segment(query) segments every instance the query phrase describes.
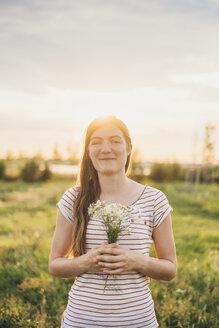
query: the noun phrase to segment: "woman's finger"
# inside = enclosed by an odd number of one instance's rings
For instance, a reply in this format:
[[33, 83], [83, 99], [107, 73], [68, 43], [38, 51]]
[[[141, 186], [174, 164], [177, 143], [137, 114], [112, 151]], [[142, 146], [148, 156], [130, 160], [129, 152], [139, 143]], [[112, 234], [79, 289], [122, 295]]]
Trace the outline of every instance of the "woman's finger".
[[97, 260], [100, 262], [106, 262], [111, 263], [120, 262], [122, 260], [122, 256], [121, 255], [115, 256], [103, 255], [99, 255], [98, 257], [97, 255]]
[[122, 273], [124, 270], [121, 268], [113, 270], [107, 269], [102, 270], [103, 273], [109, 275], [114, 275]]
[[107, 254], [118, 255], [122, 253], [120, 252], [122, 252], [120, 248], [112, 247], [105, 247], [102, 252], [103, 254]]
[[105, 241], [104, 243], [97, 245], [94, 246], [93, 249], [98, 249], [107, 245], [107, 244]]
[[118, 243], [114, 243], [110, 244], [107, 243], [105, 244], [107, 248], [115, 248], [119, 246]]
[[104, 262], [100, 262], [100, 265], [104, 268], [106, 268], [106, 270], [112, 270], [120, 268], [123, 268], [124, 266], [125, 265], [121, 262], [112, 263]]

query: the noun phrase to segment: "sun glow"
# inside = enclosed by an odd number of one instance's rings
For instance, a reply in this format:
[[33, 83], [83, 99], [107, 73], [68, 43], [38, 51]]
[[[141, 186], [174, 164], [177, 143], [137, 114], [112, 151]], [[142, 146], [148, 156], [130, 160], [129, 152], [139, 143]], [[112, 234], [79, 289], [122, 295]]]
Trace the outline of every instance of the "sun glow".
[[[90, 122], [99, 116], [114, 115], [126, 124], [130, 132], [134, 148], [139, 148], [144, 160], [175, 159], [182, 161], [189, 161], [191, 157], [191, 141], [195, 129], [200, 135], [206, 122], [205, 105], [187, 102], [188, 90], [183, 87], [178, 89], [172, 88], [138, 88], [124, 92], [96, 92], [49, 89], [43, 94], [29, 94], [14, 92], [1, 91], [0, 95], [4, 109], [1, 115], [0, 146], [2, 157], [10, 150], [14, 155], [22, 152], [27, 155], [31, 156], [41, 151], [46, 157], [51, 156], [55, 143], [66, 158], [67, 153], [66, 148], [69, 146], [80, 155], [82, 151], [84, 138], [86, 129]], [[199, 116], [199, 123], [197, 123], [196, 116], [197, 112]], [[22, 109], [18, 109], [19, 104], [22, 104]], [[191, 117], [188, 122], [187, 116]]]

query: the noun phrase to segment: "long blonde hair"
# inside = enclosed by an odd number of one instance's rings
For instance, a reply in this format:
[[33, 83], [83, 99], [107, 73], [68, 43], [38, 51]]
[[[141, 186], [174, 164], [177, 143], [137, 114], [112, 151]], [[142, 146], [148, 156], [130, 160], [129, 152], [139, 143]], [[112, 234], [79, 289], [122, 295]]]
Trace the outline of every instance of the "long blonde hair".
[[[105, 126], [109, 125], [113, 125], [120, 129], [128, 145], [131, 144], [131, 140], [128, 128], [124, 123], [124, 122], [114, 116], [106, 116], [98, 118], [91, 122], [87, 129], [85, 138], [84, 149], [81, 161], [79, 175], [79, 184], [80, 190], [76, 200], [74, 204], [74, 213], [73, 236], [73, 242], [72, 249], [74, 257], [76, 257], [85, 254], [86, 250], [86, 231], [89, 219], [88, 212], [88, 208], [91, 203], [96, 201], [99, 197], [101, 191], [97, 172], [93, 165], [88, 152], [89, 148], [90, 139], [93, 133], [97, 130]], [[125, 172], [127, 172], [129, 166], [131, 154], [128, 154], [125, 166]]]

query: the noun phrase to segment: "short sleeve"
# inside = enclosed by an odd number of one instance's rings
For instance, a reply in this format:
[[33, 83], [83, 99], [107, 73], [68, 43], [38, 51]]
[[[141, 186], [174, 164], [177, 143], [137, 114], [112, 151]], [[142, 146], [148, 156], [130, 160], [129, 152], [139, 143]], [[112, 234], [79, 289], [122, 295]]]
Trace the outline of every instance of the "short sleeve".
[[153, 227], [154, 229], [158, 227], [160, 225], [170, 212], [174, 211], [173, 210], [168, 201], [165, 195], [162, 191], [158, 191], [158, 192], [155, 197], [154, 205], [153, 220]]
[[61, 199], [60, 200], [56, 205], [60, 210], [64, 217], [72, 224], [73, 224], [74, 217], [74, 213], [73, 206], [74, 208], [74, 203], [77, 197], [79, 192], [79, 188], [77, 187], [71, 187], [63, 194]]

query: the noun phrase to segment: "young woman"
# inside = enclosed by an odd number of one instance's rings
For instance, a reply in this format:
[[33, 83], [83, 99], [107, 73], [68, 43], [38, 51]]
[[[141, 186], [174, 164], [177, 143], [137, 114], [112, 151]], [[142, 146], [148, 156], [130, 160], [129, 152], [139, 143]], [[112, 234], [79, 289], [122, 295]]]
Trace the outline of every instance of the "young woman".
[[[77, 277], [69, 293], [68, 304], [62, 316], [61, 328], [98, 328], [118, 327], [129, 328], [158, 327], [154, 309], [154, 305], [149, 288], [149, 282], [150, 278], [170, 281], [175, 277], [177, 268], [176, 254], [170, 214], [172, 210], [165, 195], [157, 189], [137, 183], [125, 176], [129, 165], [132, 147], [129, 132], [125, 124], [114, 116], [95, 119], [88, 127], [85, 139], [84, 152], [82, 158], [80, 170], [80, 185], [68, 189], [58, 203], [58, 212], [57, 223], [53, 239], [49, 263], [50, 273], [56, 277], [67, 278]], [[142, 221], [132, 219], [129, 228], [130, 232], [120, 238], [117, 243], [111, 244], [106, 243], [106, 234], [101, 224], [88, 215], [88, 206], [97, 200], [104, 201], [108, 204], [117, 203], [132, 207], [141, 213]], [[154, 241], [156, 258], [149, 256], [150, 247]], [[107, 274], [109, 287], [104, 290], [105, 281]], [[68, 256], [72, 251], [73, 257]]]

